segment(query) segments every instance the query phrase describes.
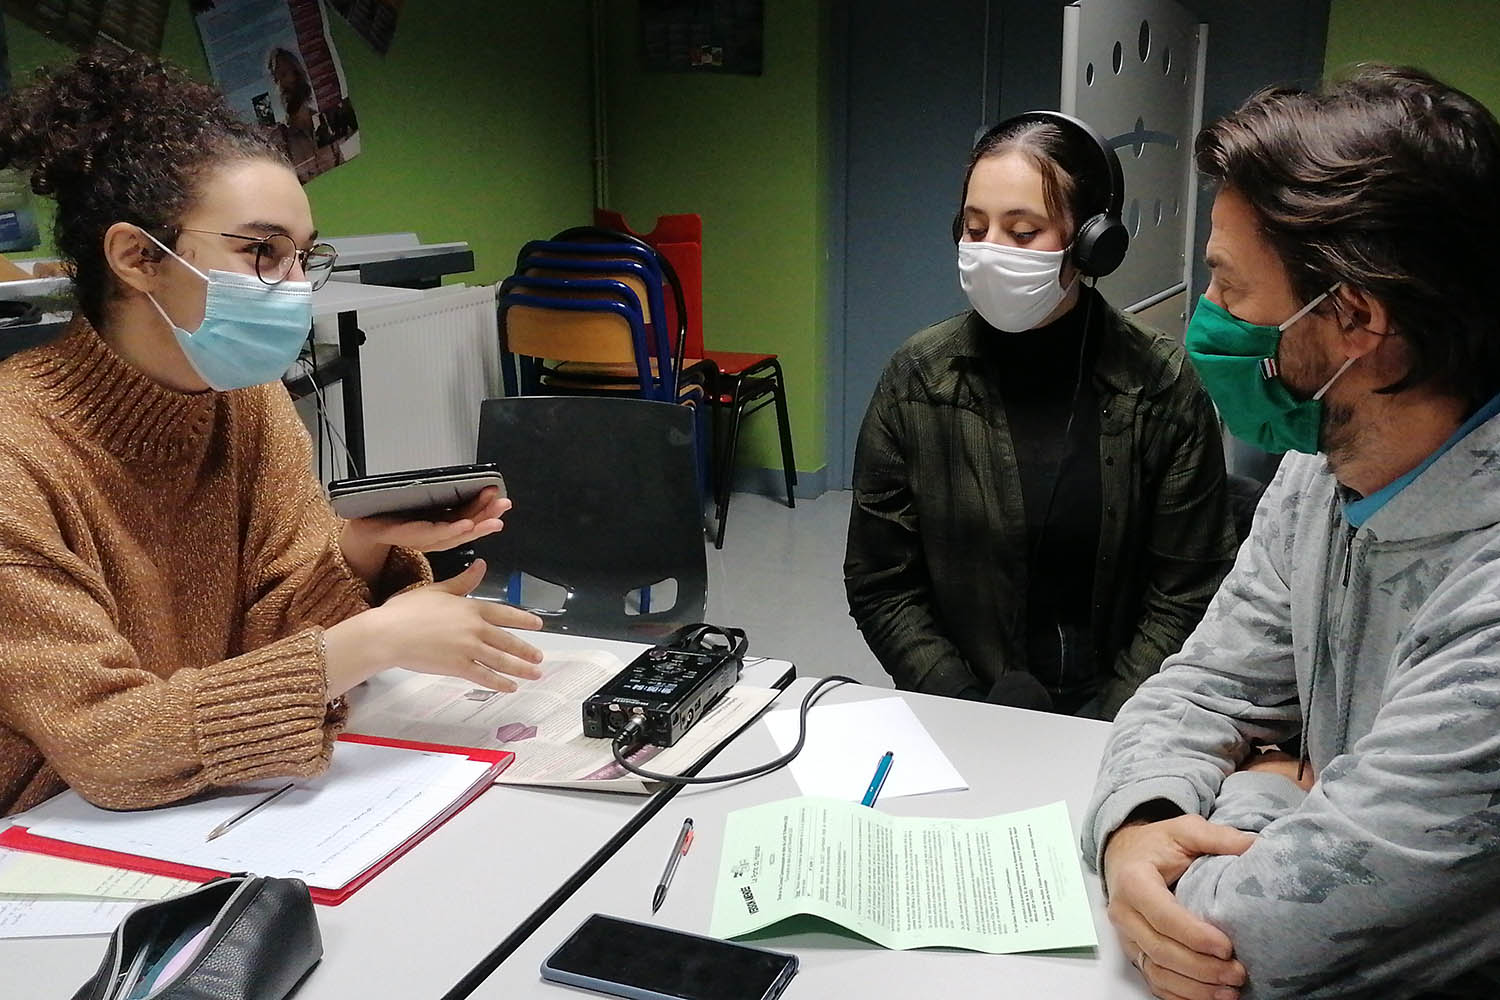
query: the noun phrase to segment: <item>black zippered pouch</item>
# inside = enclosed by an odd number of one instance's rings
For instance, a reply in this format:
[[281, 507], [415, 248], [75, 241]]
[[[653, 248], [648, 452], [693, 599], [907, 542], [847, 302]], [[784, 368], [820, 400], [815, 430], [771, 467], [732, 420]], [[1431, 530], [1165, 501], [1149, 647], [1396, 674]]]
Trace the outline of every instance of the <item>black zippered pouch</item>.
[[113, 933], [98, 971], [75, 994], [73, 1000], [284, 1000], [322, 958], [322, 943], [308, 886], [298, 879], [235, 875], [212, 881], [193, 891], [131, 910]]

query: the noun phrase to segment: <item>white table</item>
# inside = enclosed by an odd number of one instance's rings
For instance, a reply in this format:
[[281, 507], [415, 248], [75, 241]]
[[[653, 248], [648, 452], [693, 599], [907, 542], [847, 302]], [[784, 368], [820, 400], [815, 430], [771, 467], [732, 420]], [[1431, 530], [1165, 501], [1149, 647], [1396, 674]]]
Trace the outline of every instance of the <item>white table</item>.
[[[689, 788], [680, 793], [471, 994], [476, 1000], [594, 996], [540, 980], [539, 964], [589, 914], [598, 912], [707, 934], [725, 817], [731, 810], [800, 794], [786, 770], [767, 777], [724, 787]], [[760, 946], [798, 953], [802, 967], [785, 994], [789, 999], [830, 997], [955, 998], [985, 995], [1099, 1000], [1150, 996], [1120, 949], [1104, 912], [1097, 879], [1085, 873], [1100, 945], [1095, 955], [1043, 954], [995, 956], [954, 950], [890, 951], [856, 938], [826, 933], [801, 934], [756, 941]], [[878, 808], [899, 815], [982, 817], [1065, 799], [1076, 834], [1109, 728], [1103, 723], [913, 694], [846, 686], [827, 694], [822, 703], [897, 695], [905, 698], [970, 785], [969, 791], [880, 800]], [[759, 722], [719, 754], [704, 773], [732, 770], [774, 757], [776, 749], [763, 722]], [[655, 919], [650, 912], [652, 892], [684, 817], [694, 818], [695, 846], [678, 868], [667, 899]], [[795, 706], [812, 681], [800, 680], [781, 697], [779, 708]]]
[[[341, 1000], [354, 996], [404, 1000], [439, 996], [478, 963], [513, 928], [518, 925], [649, 801], [648, 797], [496, 785], [339, 906], [316, 908], [326, 954], [298, 992], [296, 1000]], [[105, 937], [0, 940], [0, 997], [67, 998], [95, 969], [104, 952]], [[629, 662], [644, 645], [555, 634], [527, 634], [527, 638], [549, 652], [606, 648]], [[762, 682], [790, 667], [784, 661], [769, 661], [751, 675]], [[359, 693], [355, 693], [352, 715], [357, 729]], [[394, 676], [373, 679], [372, 686], [393, 683]]]

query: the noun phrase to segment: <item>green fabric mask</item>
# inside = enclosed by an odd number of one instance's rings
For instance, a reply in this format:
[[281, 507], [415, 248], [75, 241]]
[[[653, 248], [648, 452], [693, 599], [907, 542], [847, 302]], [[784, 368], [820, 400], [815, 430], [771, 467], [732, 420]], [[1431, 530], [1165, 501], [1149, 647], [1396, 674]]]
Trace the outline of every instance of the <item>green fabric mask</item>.
[[1276, 354], [1282, 334], [1338, 287], [1336, 283], [1278, 326], [1257, 325], [1241, 320], [1205, 297], [1201, 297], [1186, 333], [1186, 348], [1192, 362], [1231, 433], [1269, 453], [1292, 451], [1317, 454], [1323, 408], [1322, 397], [1355, 359], [1349, 359], [1310, 400], [1296, 400], [1280, 378]]

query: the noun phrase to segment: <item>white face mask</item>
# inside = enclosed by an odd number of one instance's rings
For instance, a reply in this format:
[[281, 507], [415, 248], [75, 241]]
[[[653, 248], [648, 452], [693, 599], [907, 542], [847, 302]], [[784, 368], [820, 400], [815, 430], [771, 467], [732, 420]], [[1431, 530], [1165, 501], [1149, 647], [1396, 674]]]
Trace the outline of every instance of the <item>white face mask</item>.
[[1060, 273], [1068, 251], [1043, 251], [984, 242], [960, 242], [957, 247], [960, 283], [973, 308], [994, 328], [1007, 332], [1021, 332], [1038, 327], [1067, 296], [1077, 278], [1066, 289], [1061, 284]]

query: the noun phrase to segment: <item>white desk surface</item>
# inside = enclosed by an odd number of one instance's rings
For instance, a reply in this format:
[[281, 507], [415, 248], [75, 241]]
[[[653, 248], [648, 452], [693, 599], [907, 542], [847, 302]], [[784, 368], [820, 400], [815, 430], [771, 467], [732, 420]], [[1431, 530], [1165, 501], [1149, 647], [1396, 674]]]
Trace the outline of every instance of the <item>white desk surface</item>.
[[[476, 1000], [532, 997], [555, 1000], [597, 995], [540, 980], [540, 962], [590, 914], [598, 912], [707, 934], [726, 813], [735, 809], [800, 794], [790, 774], [784, 770], [767, 777], [731, 786], [684, 789], [470, 995]], [[1149, 997], [1149, 992], [1120, 950], [1104, 910], [1097, 879], [1084, 872], [1100, 944], [1095, 955], [991, 955], [953, 950], [891, 951], [851, 936], [812, 932], [753, 941], [759, 946], [798, 954], [802, 964], [785, 995], [789, 1000], [830, 997], [915, 998], [993, 995], [1096, 1000]], [[982, 817], [1065, 799], [1076, 833], [1109, 729], [1104, 723], [919, 695], [901, 693], [970, 785], [969, 791], [881, 800], [877, 808], [900, 815]], [[730, 770], [773, 757], [776, 750], [762, 721], [721, 752], [705, 773]], [[661, 912], [653, 919], [649, 902], [684, 817], [693, 817], [696, 834], [692, 851], [679, 866]], [[822, 703], [893, 695], [893, 691], [845, 686], [827, 694]], [[812, 682], [804, 678], [781, 697], [778, 708], [796, 706]]]
[[378, 285], [368, 285], [344, 281], [330, 281], [313, 293], [313, 311], [315, 317], [331, 316], [342, 312], [374, 309], [422, 300], [424, 294], [423, 290], [400, 288]]
[[[297, 1000], [344, 1000], [354, 996], [395, 1000], [438, 997], [472, 969], [505, 935], [526, 918], [649, 800], [646, 796], [514, 787], [496, 785], [340, 905], [316, 907], [325, 956], [297, 993]], [[0, 997], [68, 998], [98, 966], [107, 938], [88, 937], [0, 940]], [[573, 636], [529, 633], [525, 636], [546, 651], [606, 648], [629, 660], [645, 646]], [[357, 729], [358, 691], [351, 711]], [[394, 678], [376, 678], [371, 684], [391, 683]]]

